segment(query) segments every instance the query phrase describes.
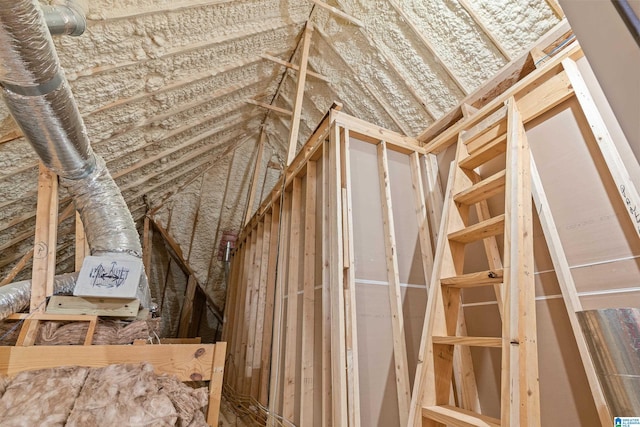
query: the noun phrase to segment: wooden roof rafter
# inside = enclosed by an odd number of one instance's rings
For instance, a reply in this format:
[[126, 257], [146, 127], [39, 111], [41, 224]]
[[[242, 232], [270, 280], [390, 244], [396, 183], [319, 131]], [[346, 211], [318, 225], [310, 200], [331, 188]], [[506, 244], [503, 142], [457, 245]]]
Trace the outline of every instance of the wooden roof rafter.
[[477, 14], [468, 0], [458, 0], [459, 4], [466, 12], [502, 55], [508, 62], [512, 60], [512, 57], [506, 49], [502, 44], [483, 22], [479, 15]]

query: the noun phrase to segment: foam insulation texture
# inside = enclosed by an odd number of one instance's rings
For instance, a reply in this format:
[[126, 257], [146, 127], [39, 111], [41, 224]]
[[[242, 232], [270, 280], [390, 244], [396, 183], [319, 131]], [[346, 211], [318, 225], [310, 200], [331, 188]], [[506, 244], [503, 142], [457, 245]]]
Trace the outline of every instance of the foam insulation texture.
[[[545, 0], [467, 0], [480, 25], [458, 0], [327, 0], [328, 4], [363, 22], [361, 28], [307, 0], [197, 0], [174, 2], [167, 0], [83, 0], [89, 28], [81, 37], [55, 37], [56, 48], [87, 128], [93, 148], [105, 159], [137, 222], [148, 209], [167, 204], [157, 213], [160, 219], [173, 212], [170, 234], [178, 241], [199, 281], [222, 308], [225, 299], [224, 266], [214, 255], [222, 232], [241, 229], [260, 132], [265, 130], [266, 140], [254, 210], [275, 184], [287, 155], [291, 118], [245, 102], [250, 98], [292, 111], [295, 106], [298, 73], [260, 56], [266, 53], [297, 65], [302, 58], [301, 39], [306, 20], [314, 25], [308, 61], [309, 70], [322, 74], [326, 80], [307, 75], [297, 147], [306, 141], [334, 101], [343, 102], [345, 112], [393, 130], [415, 136], [447, 112], [509, 61], [559, 21]], [[37, 158], [8, 113], [5, 104], [0, 104], [0, 279], [8, 273], [32, 247], [37, 195]], [[73, 219], [62, 223], [58, 239], [58, 272], [73, 270]], [[156, 303], [162, 298], [163, 283], [151, 283]], [[153, 256], [159, 271], [166, 270], [166, 258]], [[31, 262], [17, 278], [29, 277]], [[69, 200], [63, 192], [60, 206], [63, 210]], [[172, 333], [176, 326], [164, 325], [163, 332]], [[152, 279], [164, 281], [165, 272]], [[180, 299], [165, 295], [166, 301]]]

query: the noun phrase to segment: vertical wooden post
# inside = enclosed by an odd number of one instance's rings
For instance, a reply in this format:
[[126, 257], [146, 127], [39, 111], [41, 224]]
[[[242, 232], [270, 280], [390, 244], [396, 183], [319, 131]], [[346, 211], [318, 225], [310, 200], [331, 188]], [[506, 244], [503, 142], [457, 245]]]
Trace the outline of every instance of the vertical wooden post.
[[315, 279], [316, 219], [316, 161], [307, 162], [306, 185], [304, 231], [304, 255], [303, 278], [303, 301], [302, 310], [303, 314], [302, 325], [302, 358], [301, 375], [302, 393], [300, 409], [300, 425], [312, 425], [314, 418], [314, 346], [315, 293]]
[[410, 401], [410, 388], [407, 357], [402, 304], [402, 297], [400, 285], [394, 224], [386, 143], [382, 141], [377, 145], [378, 151], [378, 160], [384, 232], [386, 237], [385, 244], [387, 271], [393, 338], [394, 362], [399, 410], [400, 425], [407, 425]]
[[197, 280], [194, 275], [190, 275], [188, 278], [186, 289], [179, 322], [178, 337], [184, 338], [188, 337], [189, 327], [192, 320], [193, 309], [193, 305], [197, 284]]
[[412, 185], [414, 192], [414, 200], [418, 230], [419, 241], [421, 250], [421, 257], [425, 279], [425, 283], [428, 288], [433, 268], [433, 250], [431, 244], [430, 230], [427, 216], [427, 212], [423, 182], [422, 173], [420, 163], [419, 154], [415, 152], [410, 155], [410, 165], [412, 181]]
[[253, 277], [255, 276], [254, 271], [254, 261], [257, 243], [257, 229], [253, 229], [251, 233], [250, 245], [247, 249], [247, 257], [245, 261], [245, 287], [246, 291], [243, 306], [243, 320], [241, 332], [242, 341], [238, 357], [238, 365], [241, 376], [236, 386], [237, 391], [244, 393], [244, 387], [248, 374], [246, 367], [246, 361], [249, 345], [249, 334], [252, 311], [253, 296], [255, 292]]
[[261, 168], [265, 139], [265, 133], [264, 128], [262, 128], [259, 139], [258, 146], [258, 151], [256, 155], [256, 162], [254, 168], [247, 205], [244, 217], [244, 226], [248, 223], [251, 218], [251, 214], [255, 203], [255, 198], [257, 191], [260, 168]]
[[296, 97], [294, 103], [294, 108], [293, 115], [291, 119], [291, 129], [289, 137], [289, 145], [287, 157], [287, 167], [295, 157], [299, 130], [301, 113], [304, 95], [304, 90], [307, 72], [308, 58], [311, 39], [313, 32], [313, 27], [311, 22], [307, 20], [303, 36], [304, 37], [301, 58], [300, 67], [297, 76], [298, 76], [297, 80]]
[[331, 327], [330, 296], [330, 262], [329, 258], [330, 248], [328, 244], [330, 234], [329, 223], [329, 216], [330, 212], [329, 208], [329, 162], [329, 143], [324, 141], [322, 147], [322, 219], [322, 257], [321, 261], [322, 269], [322, 367], [322, 427], [328, 427], [332, 425], [332, 388], [331, 365], [332, 360], [331, 353], [331, 335], [332, 331]]
[[530, 180], [530, 152], [521, 117], [514, 99], [508, 101], [508, 117], [505, 201], [504, 268], [504, 297], [501, 392], [502, 399], [501, 410], [501, 419], [504, 426], [533, 426], [540, 425], [540, 417], [536, 331], [535, 294], [533, 249], [532, 202]]
[[301, 210], [301, 199], [302, 187], [301, 178], [294, 176], [291, 197], [291, 222], [289, 258], [287, 281], [287, 295], [286, 340], [284, 375], [283, 410], [283, 417], [293, 423], [295, 415], [294, 409], [296, 382], [296, 364], [298, 351], [297, 340], [298, 312], [298, 291], [300, 279], [299, 270]]
[[209, 386], [209, 402], [207, 414], [207, 424], [211, 426], [217, 426], [218, 422], [222, 391], [222, 385], [227, 343], [225, 342], [216, 342], [214, 349], [211, 378]]
[[80, 216], [78, 212], [76, 212], [75, 225], [75, 271], [80, 271], [85, 257], [91, 254], [90, 252], [83, 225]]
[[357, 427], [361, 426], [360, 413], [360, 400], [357, 323], [355, 277], [355, 264], [351, 184], [350, 151], [350, 143], [349, 130], [345, 127], [341, 135], [341, 169], [343, 214], [344, 264], [345, 314], [347, 379], [348, 391], [348, 414], [350, 426]]
[[255, 246], [254, 256], [250, 267], [252, 271], [251, 278], [251, 283], [247, 283], [252, 289], [250, 305], [250, 313], [249, 322], [247, 327], [248, 331], [247, 348], [245, 362], [245, 374], [243, 386], [241, 390], [242, 394], [246, 395], [250, 395], [254, 363], [253, 359], [255, 351], [258, 310], [260, 291], [260, 275], [261, 259], [263, 251], [264, 222], [259, 222], [256, 228], [256, 232], [257, 236]]
[[45, 312], [45, 298], [53, 294], [53, 281], [55, 273], [55, 262], [57, 239], [58, 191], [58, 177], [40, 162], [39, 169], [38, 192], [33, 268], [30, 312]]
[[151, 261], [152, 249], [152, 244], [153, 232], [150, 226], [150, 221], [149, 217], [145, 216], [144, 218], [143, 233], [143, 265], [146, 273], [149, 275], [151, 271], [151, 267], [150, 265]]
[[340, 127], [334, 123], [330, 131], [329, 152], [327, 168], [328, 172], [328, 220], [329, 232], [328, 240], [323, 241], [328, 246], [331, 329], [331, 357], [333, 416], [333, 426], [348, 426], [348, 417], [346, 371], [345, 328], [344, 292], [343, 283], [343, 261], [342, 205], [341, 174], [340, 167], [341, 163], [339, 141], [340, 143]]

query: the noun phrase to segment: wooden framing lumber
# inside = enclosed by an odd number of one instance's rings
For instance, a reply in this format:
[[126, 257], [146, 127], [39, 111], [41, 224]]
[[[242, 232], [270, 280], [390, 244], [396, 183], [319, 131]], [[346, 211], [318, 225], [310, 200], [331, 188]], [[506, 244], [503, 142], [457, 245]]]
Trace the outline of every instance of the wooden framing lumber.
[[309, 161], [306, 167], [305, 194], [304, 243], [303, 276], [302, 331], [301, 370], [301, 384], [302, 388], [300, 410], [300, 425], [312, 425], [314, 418], [314, 355], [315, 333], [314, 323], [315, 319], [315, 278], [316, 256], [316, 210], [317, 184], [316, 161]]
[[258, 308], [260, 291], [260, 269], [261, 265], [260, 261], [263, 250], [264, 225], [261, 221], [255, 231], [255, 242], [252, 238], [252, 258], [249, 267], [251, 272], [246, 286], [251, 286], [251, 291], [250, 295], [247, 299], [249, 306], [249, 321], [245, 327], [247, 336], [246, 353], [245, 360], [243, 385], [239, 391], [244, 395], [250, 395], [254, 363], [253, 359], [255, 350]]
[[53, 283], [55, 272], [56, 258], [58, 211], [58, 177], [40, 162], [38, 185], [38, 197], [34, 246], [30, 312], [44, 312], [46, 297], [53, 294]]
[[290, 131], [287, 158], [287, 165], [291, 164], [296, 155], [296, 151], [300, 122], [304, 93], [308, 63], [309, 52], [313, 30], [313, 24], [308, 20], [304, 30], [302, 45], [302, 51], [300, 63], [300, 67], [297, 78], [296, 93]]
[[[286, 61], [274, 56], [266, 54], [259, 55], [264, 59], [277, 63], [286, 67], [293, 70], [297, 71], [301, 70], [299, 66]], [[306, 74], [328, 83], [331, 81], [327, 77], [315, 72], [308, 70]]]
[[378, 172], [380, 180], [380, 195], [382, 203], [382, 211], [384, 234], [386, 238], [385, 243], [386, 264], [388, 281], [389, 298], [393, 336], [394, 362], [400, 425], [407, 425], [410, 399], [410, 390], [403, 311], [402, 306], [402, 297], [399, 277], [395, 230], [391, 196], [390, 180], [386, 147], [386, 143], [382, 141], [378, 146]]
[[294, 115], [292, 111], [281, 108], [274, 105], [261, 102], [257, 101], [253, 99], [247, 99], [246, 102], [250, 104], [254, 105], [282, 114], [290, 116]]
[[145, 215], [144, 219], [142, 240], [143, 246], [143, 265], [146, 273], [150, 275], [151, 269], [151, 260], [153, 245], [153, 232], [150, 225], [150, 218]]
[[421, 259], [423, 266], [423, 270], [426, 284], [429, 285], [433, 268], [433, 249], [431, 245], [431, 236], [427, 214], [427, 210], [425, 198], [425, 194], [423, 184], [423, 176], [420, 164], [419, 153], [414, 153], [409, 156], [410, 160], [410, 167], [415, 207], [416, 219], [418, 226], [418, 233], [421, 252]]
[[476, 24], [481, 30], [500, 52], [504, 56], [507, 61], [511, 61], [513, 59], [509, 53], [494, 35], [482, 21], [479, 15], [475, 12], [473, 8], [467, 0], [458, 0], [461, 6], [469, 15]]
[[244, 217], [244, 226], [248, 223], [251, 218], [251, 214], [253, 211], [253, 207], [255, 202], [255, 198], [257, 190], [259, 175], [262, 163], [263, 154], [265, 142], [265, 131], [262, 127], [260, 134], [258, 145], [258, 150], [256, 154], [256, 161], [254, 167], [252, 179], [250, 186], [248, 199], [247, 206]]
[[80, 271], [83, 261], [86, 256], [90, 255], [90, 250], [86, 238], [83, 225], [80, 216], [78, 212], [76, 212], [75, 223], [75, 247], [76, 245], [75, 254], [75, 270]]
[[192, 321], [193, 306], [197, 284], [196, 278], [193, 274], [188, 277], [183, 303], [181, 309], [178, 330], [178, 338], [187, 338], [188, 336], [189, 328]]
[[504, 302], [502, 334], [501, 405], [501, 418], [503, 425], [516, 426], [533, 426], [540, 425], [540, 402], [538, 378], [538, 365], [536, 329], [533, 242], [532, 207], [530, 169], [530, 152], [522, 117], [513, 97], [508, 102], [508, 145], [506, 164], [507, 172], [505, 193], [504, 276], [503, 296]]
[[245, 276], [245, 292], [243, 300], [242, 318], [240, 333], [235, 336], [235, 340], [240, 342], [237, 355], [239, 376], [236, 382], [236, 390], [245, 396], [246, 393], [246, 384], [249, 374], [246, 363], [250, 345], [251, 346], [249, 335], [250, 328], [253, 313], [251, 309], [254, 302], [253, 296], [256, 291], [253, 279], [255, 274], [255, 257], [258, 235], [258, 231], [256, 227], [251, 234], [250, 240], [246, 248], [247, 254], [244, 264]]
[[[322, 427], [327, 427], [332, 426], [333, 414], [332, 375], [331, 366], [332, 362], [331, 333], [332, 329], [331, 318], [331, 313], [330, 266], [328, 262], [331, 248], [327, 243], [330, 238], [330, 206], [328, 196], [330, 192], [330, 178], [329, 165], [330, 161], [329, 144], [325, 142], [321, 145], [322, 149], [322, 243], [322, 314], [321, 325], [322, 335], [321, 339], [322, 357], [322, 406], [321, 421]], [[332, 132], [333, 128], [328, 129]]]
[[590, 355], [586, 340], [578, 319], [577, 313], [583, 309], [577, 291], [555, 222], [533, 157], [531, 157], [531, 188], [535, 206], [550, 254], [566, 308], [568, 316], [585, 372], [601, 425], [605, 426], [609, 424], [613, 418], [608, 407], [603, 391], [598, 379], [593, 361]]

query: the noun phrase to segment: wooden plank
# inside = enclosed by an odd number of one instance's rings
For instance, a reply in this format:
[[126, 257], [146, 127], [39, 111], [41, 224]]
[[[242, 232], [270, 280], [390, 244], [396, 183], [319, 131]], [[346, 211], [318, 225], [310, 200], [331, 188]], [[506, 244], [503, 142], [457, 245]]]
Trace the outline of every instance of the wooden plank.
[[458, 336], [433, 336], [432, 340], [434, 344], [459, 345], [481, 347], [493, 347], [498, 348], [502, 347], [502, 341], [503, 341], [501, 337], [480, 337]]
[[501, 283], [503, 276], [503, 269], [492, 270], [470, 273], [441, 279], [441, 283], [442, 285], [466, 288], [467, 287], [471, 287], [484, 286], [492, 284]]
[[328, 172], [327, 212], [328, 220], [328, 241], [323, 242], [328, 245], [328, 252], [329, 268], [328, 272], [330, 298], [331, 346], [332, 407], [333, 421], [334, 426], [348, 426], [348, 405], [346, 375], [345, 320], [343, 274], [343, 247], [341, 177], [340, 129], [335, 123], [330, 132], [330, 141], [328, 147], [328, 162], [325, 166]]
[[245, 262], [245, 286], [246, 292], [243, 304], [243, 311], [242, 326], [240, 330], [241, 342], [238, 351], [238, 367], [240, 376], [236, 384], [236, 390], [242, 394], [246, 394], [246, 386], [250, 373], [250, 367], [246, 364], [249, 351], [253, 344], [249, 335], [251, 331], [251, 321], [255, 319], [253, 309], [256, 298], [253, 298], [257, 291], [254, 280], [255, 274], [255, 256], [257, 249], [258, 230], [257, 227], [252, 231], [250, 241], [247, 241], [248, 245], [248, 253]]
[[93, 338], [97, 324], [97, 317], [92, 316], [93, 318], [89, 321], [89, 325], [86, 333], [85, 340], [83, 344], [86, 346], [87, 345], [91, 345], [93, 340]]
[[15, 278], [22, 270], [31, 259], [34, 253], [34, 249], [32, 247], [18, 262], [11, 270], [7, 275], [0, 283], [0, 287], [8, 284], [12, 282]]
[[151, 261], [153, 246], [153, 231], [151, 230], [149, 217], [145, 215], [144, 219], [143, 228], [143, 236], [142, 240], [143, 246], [143, 262], [144, 270], [148, 276], [151, 272]]
[[290, 165], [295, 157], [298, 140], [298, 136], [301, 116], [308, 63], [308, 59], [311, 40], [313, 32], [313, 26], [311, 22], [307, 21], [304, 31], [300, 67], [297, 78], [296, 94], [289, 138], [287, 157], [287, 161], [286, 166]]
[[477, 183], [465, 190], [454, 196], [454, 200], [458, 203], [469, 205], [471, 205], [487, 199], [504, 190], [506, 171], [502, 170], [487, 178]]
[[461, 243], [468, 243], [503, 233], [505, 220], [505, 214], [499, 215], [460, 230], [449, 234], [449, 240]]
[[314, 4], [323, 8], [327, 10], [331, 13], [359, 27], [364, 27], [363, 22], [334, 7], [320, 0], [309, 0]]
[[207, 424], [211, 426], [217, 426], [222, 395], [222, 387], [224, 372], [227, 342], [217, 342], [213, 350], [213, 358], [211, 366], [211, 371], [209, 389], [209, 401], [207, 413]]
[[85, 315], [92, 315], [110, 317], [136, 317], [139, 309], [139, 300], [135, 299], [120, 299], [89, 297], [81, 297], [57, 295], [52, 295], [46, 309], [46, 314]]
[[[299, 66], [286, 61], [274, 56], [266, 54], [259, 55], [263, 58], [279, 64], [296, 71], [300, 70]], [[308, 76], [311, 76], [323, 81], [330, 83], [330, 79], [325, 76], [315, 72], [308, 70], [307, 73]]]
[[75, 248], [75, 271], [80, 271], [83, 261], [86, 256], [90, 255], [90, 250], [86, 238], [83, 225], [80, 216], [78, 212], [76, 212], [75, 225]]
[[[34, 346], [39, 324], [39, 319], [28, 319], [24, 321], [16, 342], [16, 347], [27, 346]], [[39, 312], [35, 312], [35, 314], [39, 314]]]
[[601, 425], [605, 426], [609, 424], [613, 418], [608, 407], [605, 397], [597, 376], [594, 364], [589, 352], [585, 337], [576, 314], [583, 309], [576, 288], [557, 228], [535, 162], [532, 156], [531, 161], [531, 187], [536, 209], [554, 267], [575, 339]]
[[247, 202], [247, 206], [244, 217], [244, 226], [250, 221], [252, 213], [258, 186], [258, 180], [260, 176], [260, 171], [262, 163], [263, 154], [265, 142], [265, 136], [266, 138], [264, 127], [263, 127], [260, 134], [258, 145], [258, 150], [256, 155], [256, 159], [253, 172], [252, 180], [250, 185], [248, 201]]
[[256, 350], [255, 346], [256, 340], [257, 323], [260, 299], [260, 285], [261, 261], [264, 243], [264, 223], [259, 221], [256, 231], [256, 237], [254, 254], [250, 267], [252, 271], [251, 276], [251, 283], [247, 283], [252, 287], [250, 306], [250, 313], [248, 327], [246, 352], [245, 361], [245, 368], [244, 384], [241, 390], [242, 395], [250, 395], [251, 391], [251, 384], [253, 381], [252, 377], [254, 372], [254, 362], [253, 358]]
[[638, 236], [640, 237], [640, 195], [616, 147], [604, 121], [576, 64], [572, 59], [565, 59], [562, 63], [580, 106], [589, 125], [598, 148], [607, 165], [608, 170], [618, 189], [618, 194], [626, 208], [627, 214]]
[[271, 235], [271, 229], [270, 218], [265, 217], [264, 221], [259, 224], [262, 226], [262, 238], [261, 253], [256, 255], [256, 261], [259, 267], [258, 286], [258, 295], [256, 319], [256, 327], [254, 337], [254, 349], [250, 390], [250, 395], [255, 399], [259, 399], [259, 393], [261, 374], [264, 364], [262, 357], [262, 348], [264, 336], [264, 325], [267, 294], [267, 280], [269, 265], [269, 254]]
[[424, 34], [415, 24], [399, 5], [396, 2], [396, 0], [389, 0], [389, 2], [403, 21], [414, 33], [422, 43], [433, 56], [436, 62], [440, 64], [443, 70], [448, 75], [452, 82], [456, 85], [463, 95], [468, 95], [469, 91], [462, 82], [448, 66], [441, 56], [437, 51], [434, 46]]
[[181, 309], [178, 330], [178, 338], [186, 338], [188, 335], [189, 327], [192, 321], [193, 305], [197, 284], [197, 280], [194, 274], [188, 277], [183, 303]]
[[165, 345], [160, 344], [143, 346], [119, 345], [65, 346], [47, 346], [44, 352], [40, 346], [20, 347], [0, 347], [0, 374], [12, 376], [20, 372], [66, 366], [104, 367], [111, 364], [124, 363], [139, 363], [143, 361], [152, 364], [156, 373], [176, 375], [180, 381], [209, 381], [212, 377], [212, 364], [215, 345], [211, 344], [199, 344]]
[[385, 242], [385, 253], [392, 329], [394, 356], [394, 363], [400, 425], [407, 425], [410, 399], [410, 390], [405, 333], [397, 254], [395, 231], [391, 193], [391, 188], [386, 147], [386, 143], [382, 141], [378, 146], [378, 171], [380, 182], [380, 192]]
[[47, 296], [53, 295], [53, 283], [55, 272], [55, 263], [57, 241], [58, 197], [58, 177], [40, 162], [38, 184], [38, 196], [35, 234], [31, 293], [30, 312], [44, 312]]
[[474, 139], [481, 136], [501, 122], [506, 121], [507, 110], [505, 105], [485, 118], [474, 126], [465, 130], [460, 133], [460, 138], [465, 144], [469, 144]]
[[301, 226], [302, 186], [301, 178], [297, 177], [293, 179], [293, 186], [291, 196], [291, 225], [289, 241], [289, 257], [287, 281], [287, 304], [286, 341], [284, 375], [283, 407], [282, 414], [285, 419], [294, 422], [294, 409], [296, 384], [299, 380], [296, 374], [296, 365], [298, 358], [297, 332], [298, 328], [298, 293], [300, 280], [299, 261], [301, 250], [300, 244]]
[[557, 17], [559, 19], [563, 19], [565, 16], [564, 12], [560, 6], [558, 1], [556, 0], [546, 0], [547, 3]]
[[279, 203], [273, 205], [272, 213], [265, 214], [265, 225], [270, 224], [270, 240], [266, 282], [267, 280], [264, 322], [261, 357], [262, 367], [259, 390], [259, 401], [263, 406], [267, 405], [268, 401], [269, 381], [271, 369], [271, 346], [274, 333], [273, 327], [276, 278], [276, 268], [278, 244], [278, 236], [280, 212]]
[[303, 284], [302, 322], [301, 379], [300, 425], [314, 425], [314, 389], [315, 383], [314, 372], [315, 316], [315, 279], [316, 257], [316, 199], [317, 185], [316, 162], [311, 160], [307, 164], [305, 200], [304, 237]]
[[540, 412], [536, 334], [535, 298], [532, 210], [530, 179], [529, 147], [525, 133], [523, 121], [513, 97], [508, 102], [508, 145], [506, 165], [507, 173], [505, 194], [504, 269], [505, 273], [503, 292], [504, 301], [502, 335], [503, 341], [501, 379], [501, 417], [502, 425], [511, 426], [531, 426], [540, 425]]
[[432, 247], [435, 249], [442, 217], [444, 198], [439, 173], [438, 160], [436, 156], [432, 154], [421, 155], [421, 162], [425, 168], [426, 180], [426, 189], [427, 211], [429, 220], [431, 225], [432, 235]]
[[233, 308], [232, 324], [228, 334], [225, 338], [230, 344], [229, 352], [231, 359], [230, 367], [226, 380], [229, 385], [235, 388], [240, 368], [238, 364], [237, 355], [241, 340], [241, 326], [243, 318], [242, 311], [246, 295], [246, 279], [245, 262], [247, 257], [246, 242], [240, 242], [233, 261], [237, 263], [237, 272], [235, 298], [235, 302]]
[[426, 286], [430, 283], [433, 267], [433, 249], [431, 245], [431, 236], [427, 212], [423, 182], [423, 176], [418, 152], [410, 155], [410, 166], [415, 210], [418, 227], [418, 233], [423, 270]]
[[[331, 365], [332, 361], [331, 348], [331, 333], [332, 329], [331, 320], [331, 297], [330, 282], [331, 278], [330, 265], [330, 253], [331, 247], [328, 243], [330, 239], [330, 224], [329, 220], [330, 212], [330, 198], [329, 200], [330, 178], [329, 164], [330, 162], [329, 143], [326, 142], [322, 144], [322, 202], [322, 257], [321, 261], [322, 269], [322, 326], [322, 346], [322, 427], [328, 427], [332, 426], [333, 413], [332, 404], [333, 400], [332, 389], [332, 378]], [[333, 126], [330, 133], [333, 134]]]
[[453, 427], [500, 427], [500, 420], [448, 405], [443, 405], [441, 406], [433, 406], [422, 408], [422, 415], [427, 418]]
[[253, 99], [248, 99], [244, 102], [254, 105], [282, 114], [290, 116], [294, 114], [293, 113], [292, 111], [281, 108], [274, 105], [261, 102], [257, 101]]

